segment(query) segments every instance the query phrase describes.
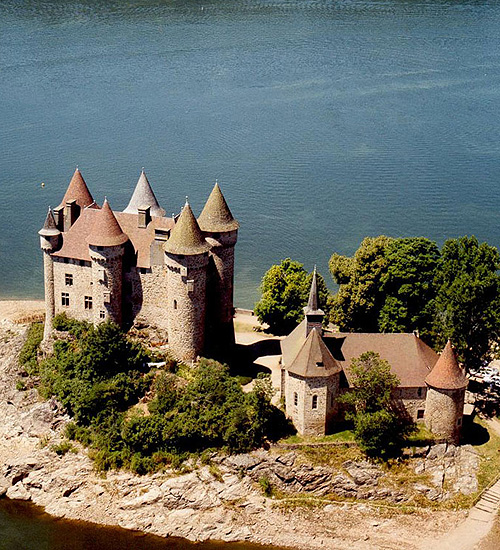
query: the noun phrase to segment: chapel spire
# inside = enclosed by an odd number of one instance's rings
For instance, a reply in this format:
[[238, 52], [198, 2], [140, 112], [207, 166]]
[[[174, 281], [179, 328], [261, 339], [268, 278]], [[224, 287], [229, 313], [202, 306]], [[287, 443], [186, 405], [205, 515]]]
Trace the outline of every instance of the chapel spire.
[[143, 168], [129, 203], [123, 212], [133, 214], [139, 214], [139, 209], [150, 208], [150, 215], [152, 216], [163, 217], [165, 214], [165, 210], [161, 208], [150, 184]]
[[316, 265], [313, 272], [310, 291], [307, 305], [304, 308], [304, 312], [306, 320], [306, 336], [308, 336], [312, 329], [315, 328], [321, 333], [324, 313], [319, 307], [319, 298], [317, 284], [317, 276]]

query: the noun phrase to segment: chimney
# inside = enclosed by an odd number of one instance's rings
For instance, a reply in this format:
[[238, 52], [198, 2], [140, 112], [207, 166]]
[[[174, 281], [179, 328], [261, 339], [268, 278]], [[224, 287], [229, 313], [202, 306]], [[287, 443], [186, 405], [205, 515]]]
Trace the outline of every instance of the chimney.
[[138, 227], [141, 228], [146, 228], [150, 222], [151, 220], [151, 207], [149, 206], [140, 206], [142, 207], [138, 207]]
[[77, 202], [74, 198], [73, 200], [67, 201], [64, 209], [64, 231], [68, 231], [72, 226], [78, 217], [80, 208], [77, 203]]
[[54, 218], [55, 218], [56, 226], [60, 231], [64, 231], [64, 208], [65, 207], [61, 206], [53, 210]]

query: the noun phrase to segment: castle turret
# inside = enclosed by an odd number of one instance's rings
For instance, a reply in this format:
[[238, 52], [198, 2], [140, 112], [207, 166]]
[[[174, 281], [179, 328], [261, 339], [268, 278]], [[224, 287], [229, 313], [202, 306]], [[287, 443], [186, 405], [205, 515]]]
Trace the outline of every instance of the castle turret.
[[307, 305], [304, 308], [304, 312], [306, 321], [305, 325], [306, 331], [306, 336], [308, 336], [312, 329], [315, 328], [322, 334], [322, 325], [324, 316], [324, 312], [318, 307], [319, 299], [317, 285], [317, 276], [316, 265], [314, 268], [310, 291]]
[[468, 382], [464, 371], [458, 363], [450, 341], [448, 341], [441, 355], [433, 368], [425, 380], [428, 387], [425, 410], [425, 424], [435, 434], [444, 437], [455, 444], [459, 442], [462, 424], [465, 392]]
[[43, 252], [44, 270], [45, 304], [45, 315], [44, 340], [46, 340], [52, 331], [52, 322], [54, 317], [55, 309], [54, 278], [54, 269], [53, 260], [51, 253], [59, 249], [61, 232], [57, 228], [56, 223], [51, 208], [49, 207], [45, 222], [42, 228], [39, 232], [40, 238], [40, 245]]
[[210, 349], [211, 353], [219, 356], [221, 351], [227, 351], [234, 343], [234, 329], [233, 322], [234, 308], [233, 304], [234, 274], [234, 249], [237, 239], [239, 224], [234, 218], [220, 189], [216, 182], [198, 220], [200, 228], [211, 247], [207, 304], [207, 337], [210, 342], [217, 342], [217, 349]]
[[122, 230], [106, 199], [105, 200], [102, 209], [95, 214], [95, 221], [87, 238], [92, 266], [93, 311], [94, 323], [102, 322], [109, 319], [118, 324], [122, 323], [122, 293], [124, 244], [128, 241], [128, 237]]
[[78, 168], [76, 168], [67, 190], [60, 205], [54, 209], [56, 225], [62, 231], [68, 231], [80, 215], [84, 208], [92, 205], [94, 201], [82, 175]]
[[122, 212], [133, 214], [141, 214], [142, 211], [146, 211], [149, 207], [149, 214], [152, 216], [163, 217], [165, 214], [165, 210], [161, 208], [158, 202], [146, 175], [144, 169], [143, 169], [129, 203], [125, 210]]
[[164, 247], [165, 253], [165, 263], [167, 268], [168, 302], [167, 312], [168, 320], [168, 334], [169, 344], [173, 352], [180, 358], [186, 360], [194, 360], [203, 353], [205, 341], [206, 297], [208, 254], [210, 246], [204, 238], [199, 226], [187, 201]]

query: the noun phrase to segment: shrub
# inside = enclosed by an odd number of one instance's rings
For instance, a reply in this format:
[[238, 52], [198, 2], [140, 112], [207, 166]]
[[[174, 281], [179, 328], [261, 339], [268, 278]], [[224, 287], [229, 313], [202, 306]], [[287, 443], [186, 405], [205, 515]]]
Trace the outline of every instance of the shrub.
[[38, 372], [38, 365], [37, 356], [40, 345], [43, 338], [43, 333], [44, 327], [43, 323], [33, 323], [28, 330], [27, 336], [19, 355], [19, 359], [18, 359], [20, 366], [24, 368], [29, 375], [36, 375]]

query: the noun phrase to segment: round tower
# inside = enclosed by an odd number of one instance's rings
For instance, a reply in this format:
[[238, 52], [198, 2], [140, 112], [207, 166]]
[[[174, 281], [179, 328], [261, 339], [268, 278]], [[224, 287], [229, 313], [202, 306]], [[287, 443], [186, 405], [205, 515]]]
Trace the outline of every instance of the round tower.
[[92, 266], [92, 301], [93, 319], [95, 324], [108, 320], [120, 325], [122, 321], [122, 294], [124, 245], [128, 240], [127, 235], [123, 232], [106, 199], [101, 210], [96, 211], [94, 224], [87, 238]]
[[441, 355], [425, 381], [428, 386], [424, 418], [426, 426], [434, 433], [456, 444], [459, 442], [462, 424], [465, 392], [468, 382], [463, 369], [459, 366], [450, 341], [448, 341]]
[[234, 218], [221, 191], [217, 181], [198, 219], [199, 226], [210, 246], [210, 260], [207, 305], [207, 336], [212, 344], [211, 349], [216, 355], [221, 351], [230, 349], [234, 342], [234, 327], [233, 323], [234, 309], [233, 301], [234, 289], [234, 249], [237, 239], [239, 224]]
[[184, 360], [194, 360], [203, 353], [205, 341], [206, 292], [207, 282], [208, 251], [210, 247], [204, 238], [187, 200], [185, 205], [164, 247], [165, 253], [165, 264], [167, 268], [168, 302], [167, 308], [168, 322], [168, 338], [170, 347], [176, 356]]
[[52, 326], [55, 310], [54, 279], [54, 271], [53, 260], [51, 253], [57, 250], [59, 246], [61, 232], [57, 228], [54, 216], [50, 207], [49, 207], [45, 222], [42, 228], [39, 232], [40, 238], [40, 245], [43, 252], [44, 272], [45, 308], [44, 340], [46, 340], [52, 331]]

